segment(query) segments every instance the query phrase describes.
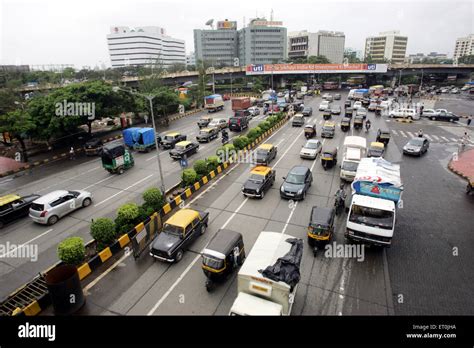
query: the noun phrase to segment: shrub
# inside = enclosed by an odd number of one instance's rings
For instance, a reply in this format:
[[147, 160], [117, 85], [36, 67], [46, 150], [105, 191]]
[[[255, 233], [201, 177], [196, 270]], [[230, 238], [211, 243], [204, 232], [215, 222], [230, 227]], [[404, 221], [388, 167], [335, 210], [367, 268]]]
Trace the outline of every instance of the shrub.
[[162, 208], [165, 203], [165, 200], [163, 195], [160, 189], [153, 187], [152, 188], [148, 188], [143, 194], [142, 196], [144, 200], [144, 202], [143, 207], [146, 209], [151, 208], [154, 212], [158, 212]]
[[140, 222], [144, 221], [156, 211], [151, 207], [146, 204], [143, 204], [143, 205], [139, 207], [139, 215], [138, 219]]
[[140, 211], [138, 205], [134, 203], [128, 203], [121, 206], [117, 211], [117, 216], [115, 222], [116, 230], [117, 234], [123, 234], [128, 232], [134, 228], [139, 221], [140, 215]]
[[194, 184], [197, 180], [197, 174], [195, 170], [193, 169], [184, 169], [182, 173], [182, 181], [184, 186], [188, 186]]
[[224, 162], [228, 160], [233, 154], [236, 154], [236, 147], [232, 144], [227, 144], [225, 145], [220, 147], [216, 150], [216, 154], [218, 157], [220, 162]]
[[73, 265], [79, 265], [84, 261], [85, 257], [85, 248], [84, 243], [82, 238], [78, 237], [69, 237], [61, 242], [58, 246], [58, 256], [60, 260], [66, 264]]
[[271, 116], [267, 117], [266, 121], [270, 123], [271, 127], [277, 123], [275, 122], [279, 122], [277, 120], [277, 116]]
[[219, 157], [217, 156], [211, 156], [206, 159], [207, 164], [207, 168], [209, 172], [216, 170], [219, 164]]
[[209, 172], [207, 164], [205, 160], [196, 160], [193, 167], [195, 172], [199, 175], [201, 175], [203, 176], [208, 174]]
[[114, 242], [116, 235], [116, 230], [115, 223], [111, 219], [107, 218], [99, 218], [92, 221], [90, 227], [90, 231], [91, 235], [97, 242], [97, 246], [98, 250], [101, 250]]
[[252, 142], [262, 134], [262, 130], [261, 128], [257, 126], [257, 127], [250, 129], [248, 133], [247, 134], [248, 139], [249, 137], [249, 142]]
[[261, 122], [258, 126], [258, 127], [262, 129], [262, 133], [268, 130], [271, 126], [270, 122], [266, 121]]
[[248, 143], [248, 138], [240, 136], [234, 138], [233, 143], [234, 147], [238, 150], [241, 150], [245, 148]]

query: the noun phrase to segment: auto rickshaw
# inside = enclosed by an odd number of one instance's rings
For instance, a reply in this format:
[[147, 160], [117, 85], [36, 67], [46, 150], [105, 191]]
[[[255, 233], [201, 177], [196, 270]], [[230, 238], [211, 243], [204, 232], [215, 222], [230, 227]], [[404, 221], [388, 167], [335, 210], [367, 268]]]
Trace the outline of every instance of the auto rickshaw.
[[316, 125], [314, 124], [309, 124], [304, 127], [304, 132], [306, 139], [308, 139], [312, 138], [316, 136]]
[[123, 144], [119, 143], [112, 143], [104, 146], [101, 157], [102, 161], [102, 165], [105, 169], [111, 173], [115, 173], [122, 174], [126, 168], [128, 169], [134, 166], [134, 160], [132, 154], [128, 151]]
[[363, 125], [363, 116], [355, 116], [354, 121], [354, 129], [362, 129]]
[[378, 142], [382, 143], [386, 146], [387, 146], [390, 140], [390, 133], [391, 132], [378, 129], [376, 140]]
[[345, 109], [345, 117], [347, 117], [352, 118], [353, 114], [353, 108], [351, 107], [349, 107]]
[[346, 100], [344, 103], [344, 107], [347, 108], [351, 107], [351, 101], [350, 100]]
[[242, 265], [246, 257], [245, 252], [242, 234], [231, 230], [223, 229], [218, 230], [202, 253], [202, 268], [204, 273], [207, 278], [205, 285], [207, 291], [211, 291], [214, 287], [215, 283], [223, 281], [238, 267]]
[[324, 249], [324, 245], [330, 242], [334, 231], [335, 209], [333, 208], [321, 207], [313, 206], [311, 212], [307, 235], [308, 235], [308, 244], [313, 248], [313, 252], [314, 256], [317, 256], [317, 251], [320, 249]]
[[367, 153], [367, 157], [382, 157], [384, 153], [385, 146], [384, 143], [378, 142], [371, 142]]
[[331, 110], [327, 110], [323, 112], [323, 116], [324, 120], [328, 120], [331, 119], [332, 115], [332, 114]]
[[345, 132], [350, 130], [351, 124], [351, 119], [347, 117], [343, 117], [345, 118], [342, 118], [340, 126], [342, 131]]
[[382, 115], [382, 111], [383, 107], [379, 105], [377, 105], [375, 109], [375, 116], [380, 116]]
[[321, 163], [324, 169], [325, 170], [329, 168], [331, 168], [336, 165], [337, 161], [337, 148], [332, 148], [334, 149], [323, 149], [321, 155]]

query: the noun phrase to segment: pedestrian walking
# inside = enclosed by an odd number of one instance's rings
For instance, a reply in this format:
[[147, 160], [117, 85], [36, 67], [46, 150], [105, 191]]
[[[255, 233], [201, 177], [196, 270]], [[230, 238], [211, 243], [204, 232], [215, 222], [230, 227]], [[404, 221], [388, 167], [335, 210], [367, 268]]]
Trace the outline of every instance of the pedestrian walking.
[[472, 120], [472, 116], [471, 114], [467, 121], [467, 126], [470, 126]]
[[423, 114], [424, 106], [425, 105], [421, 105], [420, 108], [420, 116]]
[[69, 152], [69, 156], [70, 160], [74, 160], [75, 158], [75, 152], [73, 147], [71, 147]]

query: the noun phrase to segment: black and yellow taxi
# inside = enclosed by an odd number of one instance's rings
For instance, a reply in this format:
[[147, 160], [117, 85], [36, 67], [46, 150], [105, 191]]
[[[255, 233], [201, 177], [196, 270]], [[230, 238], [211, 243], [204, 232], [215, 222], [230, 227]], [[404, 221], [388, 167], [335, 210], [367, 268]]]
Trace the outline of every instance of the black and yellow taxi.
[[20, 218], [28, 215], [30, 207], [34, 201], [40, 197], [40, 195], [33, 195], [21, 196], [14, 194], [10, 194], [0, 197], [0, 229], [4, 227], [8, 223]]
[[378, 142], [371, 142], [369, 148], [367, 152], [367, 157], [383, 157], [385, 147], [384, 143]]
[[343, 118], [342, 118], [340, 126], [342, 131], [345, 132], [350, 130], [351, 124], [351, 119], [349, 117], [345, 117]]
[[277, 147], [272, 144], [267, 143], [261, 145], [256, 149], [255, 156], [255, 161], [257, 164], [264, 165], [268, 165], [275, 157], [276, 159], [277, 151]]
[[197, 238], [205, 233], [209, 222], [209, 213], [190, 209], [180, 209], [163, 224], [163, 228], [152, 243], [150, 247], [150, 255], [157, 259], [168, 262], [178, 262], [182, 259], [184, 252]]
[[200, 144], [188, 141], [181, 141], [174, 146], [174, 149], [170, 150], [169, 154], [171, 158], [175, 159], [179, 159], [186, 158], [193, 154], [197, 153]]
[[206, 116], [202, 116], [197, 122], [197, 124], [199, 128], [203, 128], [207, 127], [212, 120], [212, 117]]
[[249, 197], [255, 197], [262, 198], [265, 196], [265, 192], [270, 189], [273, 185], [275, 181], [276, 172], [271, 167], [263, 166], [256, 166], [250, 171], [250, 176], [244, 184], [242, 188], [242, 192], [244, 196]]
[[216, 128], [202, 128], [199, 132], [197, 136], [196, 135], [196, 140], [201, 143], [202, 142], [209, 142], [212, 140], [217, 138], [219, 133], [219, 130]]
[[174, 148], [177, 143], [187, 140], [187, 136], [182, 134], [178, 132], [170, 132], [168, 133], [167, 133], [162, 137], [160, 145], [161, 145], [163, 149], [170, 149]]

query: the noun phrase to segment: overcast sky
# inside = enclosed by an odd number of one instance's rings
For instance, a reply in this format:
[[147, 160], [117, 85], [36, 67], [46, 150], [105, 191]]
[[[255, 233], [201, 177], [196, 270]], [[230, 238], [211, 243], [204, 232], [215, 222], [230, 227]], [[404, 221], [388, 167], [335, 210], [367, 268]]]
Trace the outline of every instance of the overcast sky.
[[310, 31], [325, 30], [343, 31], [346, 36], [346, 46], [363, 51], [366, 36], [377, 35], [381, 31], [400, 30], [401, 34], [408, 36], [407, 54], [434, 51], [452, 56], [456, 38], [474, 33], [474, 1], [458, 0], [431, 1], [419, 0], [408, 1], [294, 0], [249, 0], [228, 1], [206, 0], [0, 0], [0, 64], [74, 64], [76, 68], [106, 64], [110, 67], [106, 39], [111, 26], [159, 26], [164, 28], [168, 35], [185, 40], [187, 52], [193, 51], [193, 28], [205, 28], [204, 23], [210, 19], [221, 20], [225, 19], [236, 20], [240, 29], [245, 16], [246, 23], [257, 15], [269, 19], [272, 8], [274, 20], [282, 21], [289, 31], [306, 30]]

